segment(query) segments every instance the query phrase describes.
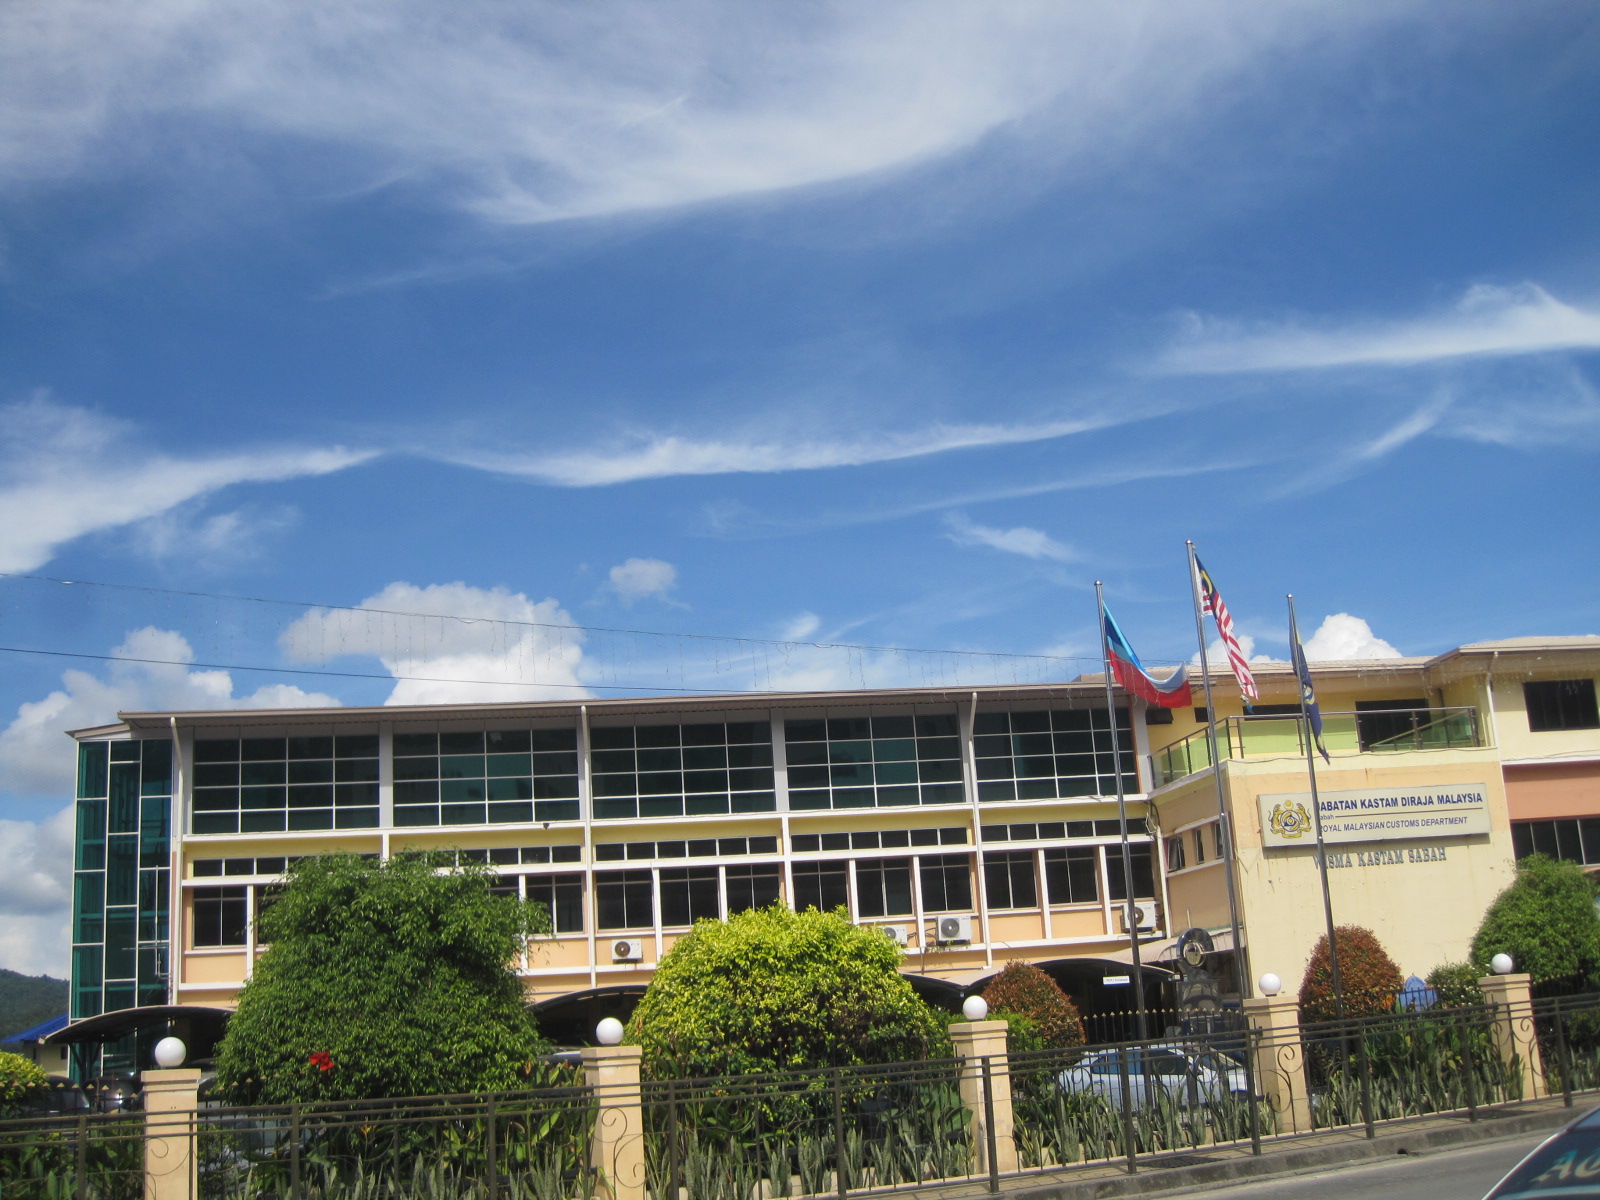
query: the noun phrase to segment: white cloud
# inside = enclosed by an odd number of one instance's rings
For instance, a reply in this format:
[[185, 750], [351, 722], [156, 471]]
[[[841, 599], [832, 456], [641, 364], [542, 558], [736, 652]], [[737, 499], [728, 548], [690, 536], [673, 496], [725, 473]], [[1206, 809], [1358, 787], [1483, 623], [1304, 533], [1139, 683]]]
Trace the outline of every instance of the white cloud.
[[1002, 529], [980, 525], [959, 514], [950, 514], [945, 519], [948, 537], [959, 546], [983, 546], [1035, 559], [1048, 559], [1061, 562], [1072, 562], [1078, 557], [1074, 551], [1041, 531], [1027, 527], [1017, 527]]
[[157, 517], [183, 504], [238, 483], [279, 481], [339, 471], [372, 457], [370, 453], [342, 449], [259, 449], [244, 453], [179, 457], [141, 446], [126, 423], [40, 397], [0, 407], [0, 508], [7, 516], [0, 528], [0, 571], [31, 572], [50, 560], [60, 546], [86, 534], [118, 528]]
[[48, 973], [61, 978], [66, 975], [70, 944], [71, 885], [74, 842], [74, 809], [70, 803], [40, 822], [0, 820], [0, 966], [27, 974]]
[[550, 484], [578, 487], [598, 486], [673, 476], [780, 472], [863, 465], [914, 458], [958, 450], [1044, 441], [1103, 427], [1109, 421], [1097, 418], [1026, 425], [935, 425], [923, 430], [904, 433], [880, 433], [840, 441], [770, 440], [702, 440], [670, 435], [641, 435], [615, 450], [580, 451], [553, 455], [525, 455], [466, 451], [445, 453], [439, 456], [461, 465], [532, 478]]
[[778, 636], [779, 641], [798, 641], [809, 640], [821, 626], [821, 619], [817, 614], [807, 611], [799, 614], [784, 624]]
[[885, 0], [879, 3], [769, 4], [632, 0], [511, 5], [492, 0], [457, 0], [446, 22], [426, 0], [241, 0], [227, 5], [171, 0], [119, 5], [90, 0], [57, 0], [0, 8], [0, 102], [7, 110], [0, 160], [13, 180], [211, 159], [193, 145], [208, 138], [251, 147], [258, 171], [269, 150], [337, 147], [319, 161], [345, 189], [401, 184], [426, 186], [493, 222], [526, 223], [644, 211], [862, 177], [951, 155], [999, 131], [1032, 133], [1042, 156], [1088, 162], [1203, 114], [1299, 44], [1314, 43], [1323, 56], [1403, 6], [1340, 3], [1083, 3], [1025, 0], [973, 5], [953, 0]]
[[673, 564], [659, 559], [646, 559], [634, 557], [610, 569], [608, 579], [611, 590], [626, 604], [649, 597], [667, 597], [677, 582], [677, 569]]
[[[1264, 653], [1255, 653], [1256, 639], [1251, 635], [1236, 632], [1237, 641], [1248, 663], [1270, 663], [1282, 661]], [[1228, 671], [1227, 649], [1221, 639], [1217, 637], [1207, 645], [1207, 662], [1212, 671]], [[1200, 664], [1200, 656], [1197, 651], [1190, 659], [1190, 665], [1197, 668]]]
[[181, 555], [188, 567], [203, 566], [214, 568], [234, 567], [253, 560], [260, 554], [263, 541], [286, 532], [299, 520], [297, 509], [286, 505], [250, 506], [207, 516], [200, 512], [201, 502], [192, 502], [141, 522], [132, 529], [142, 554], [154, 559], [166, 559]]
[[386, 703], [393, 705], [578, 698], [586, 694], [580, 682], [584, 635], [554, 598], [536, 602], [502, 587], [483, 589], [460, 582], [425, 586], [396, 581], [351, 609], [317, 609], [296, 620], [281, 635], [280, 644], [291, 661], [323, 663], [349, 654], [374, 656], [398, 679]]
[[1281, 323], [1256, 326], [1193, 317], [1188, 335], [1158, 360], [1159, 368], [1171, 373], [1192, 374], [1307, 370], [1363, 366], [1399, 367], [1457, 359], [1508, 357], [1600, 348], [1600, 310], [1559, 301], [1538, 285], [1527, 283], [1517, 287], [1473, 286], [1449, 312], [1417, 318], [1310, 327], [1302, 323]]
[[1393, 645], [1375, 635], [1366, 620], [1346, 613], [1328, 615], [1312, 636], [1303, 643], [1307, 661], [1341, 661], [1396, 658], [1404, 656]]

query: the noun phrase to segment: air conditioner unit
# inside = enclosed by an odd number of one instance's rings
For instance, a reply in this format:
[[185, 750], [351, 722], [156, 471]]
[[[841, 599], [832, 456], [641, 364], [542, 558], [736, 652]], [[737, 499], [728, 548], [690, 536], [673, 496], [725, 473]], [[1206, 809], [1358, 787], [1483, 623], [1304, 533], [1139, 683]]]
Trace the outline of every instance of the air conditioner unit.
[[938, 942], [945, 943], [972, 942], [972, 916], [942, 916], [936, 920], [936, 937]]
[[880, 927], [887, 936], [898, 945], [903, 947], [908, 945], [910, 936], [910, 928], [905, 925], [886, 925]]
[[[1155, 905], [1152, 901], [1134, 904], [1133, 911], [1136, 927], [1139, 931], [1153, 931], [1157, 925]], [[1127, 908], [1119, 904], [1118, 911], [1123, 932], [1127, 932]]]
[[615, 939], [612, 945], [612, 955], [614, 961], [625, 962], [635, 962], [642, 961], [644, 954], [643, 943], [641, 939]]

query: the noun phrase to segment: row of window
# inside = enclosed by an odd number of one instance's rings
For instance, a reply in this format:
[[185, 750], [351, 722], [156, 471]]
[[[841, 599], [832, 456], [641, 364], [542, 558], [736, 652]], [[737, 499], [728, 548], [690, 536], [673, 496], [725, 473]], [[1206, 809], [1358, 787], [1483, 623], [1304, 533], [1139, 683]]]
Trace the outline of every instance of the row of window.
[[796, 834], [791, 836], [792, 851], [799, 853], [856, 849], [887, 849], [944, 845], [965, 845], [969, 841], [966, 827], [946, 827], [908, 830], [860, 831], [817, 834]]
[[1164, 845], [1168, 873], [1179, 871], [1191, 866], [1200, 866], [1209, 861], [1217, 861], [1224, 857], [1222, 825], [1220, 821], [1214, 821], [1184, 833], [1173, 835], [1165, 840]]
[[[594, 877], [597, 929], [602, 932], [654, 929], [658, 909], [662, 927], [679, 927], [774, 903], [782, 895], [782, 870], [773, 864], [598, 871]], [[919, 908], [925, 913], [971, 911], [973, 904], [970, 855], [952, 854], [794, 863], [794, 907], [828, 910], [844, 907], [861, 919], [911, 917]], [[1120, 854], [1105, 854], [1102, 889], [1101, 849], [1089, 847], [994, 852], [983, 856], [983, 884], [988, 905], [992, 910], [1038, 908], [1041, 894], [1050, 905], [1090, 904], [1126, 898]], [[198, 948], [244, 946], [251, 910], [251, 886], [235, 885], [192, 889], [193, 945]], [[583, 874], [519, 874], [503, 877], [495, 890], [546, 904], [557, 935], [584, 932]], [[1132, 847], [1136, 897], [1152, 897], [1155, 891], [1149, 845]], [[255, 885], [255, 911], [271, 901], [277, 885]]]
[[776, 836], [739, 837], [596, 844], [594, 848], [596, 861], [613, 861], [660, 858], [671, 859], [690, 857], [736, 857], [751, 854], [777, 854], [779, 841]]
[[[1026, 841], [1052, 841], [1101, 837], [1121, 837], [1121, 822], [1117, 818], [1086, 821], [996, 824], [986, 824], [981, 827], [982, 837], [985, 842]], [[1148, 833], [1144, 818], [1129, 818], [1126, 823], [1130, 836], [1142, 836]]]
[[1600, 817], [1511, 822], [1511, 829], [1515, 856], [1519, 860], [1535, 853], [1587, 865], [1600, 864]]

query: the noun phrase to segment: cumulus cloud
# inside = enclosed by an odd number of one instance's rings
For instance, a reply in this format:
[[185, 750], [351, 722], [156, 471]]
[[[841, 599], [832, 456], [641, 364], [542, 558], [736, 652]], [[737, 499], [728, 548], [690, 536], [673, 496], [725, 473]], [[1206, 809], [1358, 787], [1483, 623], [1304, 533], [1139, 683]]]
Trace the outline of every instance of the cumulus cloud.
[[1395, 367], [1471, 358], [1498, 358], [1600, 348], [1600, 309], [1560, 301], [1533, 283], [1512, 287], [1476, 285], [1445, 313], [1396, 320], [1310, 325], [1300, 321], [1252, 326], [1192, 316], [1186, 336], [1158, 360], [1160, 368], [1170, 373], [1195, 374], [1308, 370], [1364, 366]]
[[630, 604], [649, 597], [665, 598], [677, 583], [677, 569], [673, 564], [659, 559], [648, 559], [633, 557], [609, 569], [608, 586], [625, 603]]
[[778, 438], [743, 440], [696, 439], [669, 435], [642, 434], [613, 449], [577, 451], [565, 454], [535, 455], [467, 450], [439, 455], [457, 464], [572, 487], [601, 486], [655, 478], [743, 473], [771, 473], [863, 465], [917, 458], [951, 451], [1045, 441], [1104, 427], [1110, 419], [1099, 417], [1032, 424], [1004, 425], [934, 425], [922, 430], [880, 433], [832, 441]]
[[[1257, 641], [1252, 635], [1235, 632], [1237, 640], [1248, 662], [1253, 663], [1269, 663], [1281, 661], [1268, 654], [1255, 652]], [[1207, 645], [1207, 662], [1212, 671], [1226, 671], [1228, 667], [1227, 649], [1221, 639], [1217, 637]], [[1190, 665], [1197, 668], [1200, 664], [1200, 656], [1197, 651], [1190, 661]]]
[[1375, 635], [1366, 620], [1346, 613], [1328, 615], [1312, 636], [1304, 644], [1307, 661], [1339, 661], [1398, 658], [1404, 656], [1393, 645]]
[[371, 453], [341, 449], [263, 449], [230, 454], [174, 456], [141, 445], [129, 424], [37, 395], [29, 400], [0, 407], [0, 508], [8, 517], [0, 527], [0, 571], [29, 572], [49, 561], [60, 546], [82, 536], [146, 521], [231, 485], [249, 482], [273, 482], [339, 471], [372, 457]]
[[945, 519], [948, 537], [959, 546], [982, 546], [1035, 559], [1046, 559], [1062, 562], [1074, 561], [1078, 556], [1069, 547], [1038, 530], [1027, 527], [1017, 527], [1002, 529], [976, 524], [961, 514], [950, 514]]
[[170, 152], [209, 136], [286, 154], [308, 144], [342, 151], [318, 160], [348, 186], [417, 185], [494, 223], [521, 224], [646, 211], [865, 177], [951, 155], [1001, 131], [1032, 135], [1055, 156], [1080, 162], [1123, 147], [1144, 131], [1165, 135], [1297, 45], [1313, 41], [1324, 56], [1403, 6], [1397, 4], [1216, 2], [1068, 4], [1037, 0], [971, 5], [952, 0], [887, 0], [875, 4], [688, 3], [665, 6], [645, 0], [526, 5], [457, 0], [446, 23], [426, 0], [360, 0], [332, 6], [307, 0], [243, 0], [225, 5], [163, 0], [128, 5], [58, 0], [0, 8], [0, 98], [7, 110], [0, 160], [11, 179], [51, 178], [204, 159]]
[[280, 645], [292, 662], [321, 663], [352, 654], [375, 657], [398, 679], [386, 703], [393, 705], [576, 698], [587, 694], [580, 682], [584, 635], [554, 598], [536, 602], [502, 587], [483, 589], [460, 582], [422, 586], [396, 581], [350, 609], [317, 609], [296, 620], [281, 634]]
[[74, 837], [74, 811], [70, 804], [41, 822], [0, 820], [0, 966], [27, 974], [47, 973], [64, 978], [68, 968], [71, 904], [70, 887]]

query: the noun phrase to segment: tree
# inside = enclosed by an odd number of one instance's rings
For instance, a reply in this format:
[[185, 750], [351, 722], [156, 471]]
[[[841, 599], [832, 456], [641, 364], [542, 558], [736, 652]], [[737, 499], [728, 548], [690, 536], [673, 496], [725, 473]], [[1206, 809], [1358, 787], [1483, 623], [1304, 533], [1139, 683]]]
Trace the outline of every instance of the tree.
[[0, 1051], [0, 1117], [11, 1115], [20, 1110], [22, 1103], [31, 1093], [48, 1086], [48, 1078], [45, 1072], [33, 1062], [21, 1055]]
[[1446, 1006], [1461, 1006], [1482, 1004], [1485, 998], [1477, 981], [1483, 974], [1468, 963], [1442, 963], [1427, 974], [1425, 983], [1435, 991], [1439, 1003]]
[[1083, 1045], [1085, 1038], [1081, 1017], [1071, 999], [1051, 976], [1036, 966], [1019, 961], [1012, 961], [983, 989], [982, 996], [995, 1016], [1008, 1018], [1014, 1015], [1026, 1018], [1037, 1033], [1045, 1048], [1062, 1049]]
[[1517, 862], [1515, 881], [1495, 899], [1487, 911], [1471, 944], [1470, 961], [1481, 976], [1489, 974], [1491, 957], [1502, 952], [1510, 955], [1518, 971], [1526, 972], [1539, 981], [1577, 975], [1593, 977], [1600, 969], [1600, 920], [1595, 911], [1595, 886], [1578, 864], [1535, 854]]
[[[1345, 1015], [1355, 1017], [1384, 1013], [1393, 1010], [1396, 995], [1403, 986], [1402, 974], [1371, 931], [1355, 926], [1337, 926], [1334, 931], [1337, 945]], [[1301, 1019], [1308, 1022], [1331, 1020], [1339, 1015], [1335, 999], [1327, 939], [1325, 934], [1316, 944], [1299, 992]]]
[[291, 867], [283, 893], [257, 919], [259, 937], [268, 947], [245, 986], [217, 1055], [217, 1081], [228, 1097], [238, 1102], [266, 1103], [473, 1092], [525, 1086], [537, 1055], [544, 1050], [512, 966], [528, 937], [548, 924], [542, 907], [492, 893], [493, 872], [475, 863], [450, 868], [444, 855], [403, 855], [382, 862], [341, 854], [304, 858]]
[[842, 912], [794, 912], [777, 903], [769, 908], [739, 913], [724, 921], [700, 921], [662, 960], [629, 1025], [629, 1039], [643, 1047], [646, 1066], [657, 1079], [905, 1061], [951, 1054], [946, 1018], [924, 1003], [899, 973], [902, 950], [879, 929], [855, 926]]

